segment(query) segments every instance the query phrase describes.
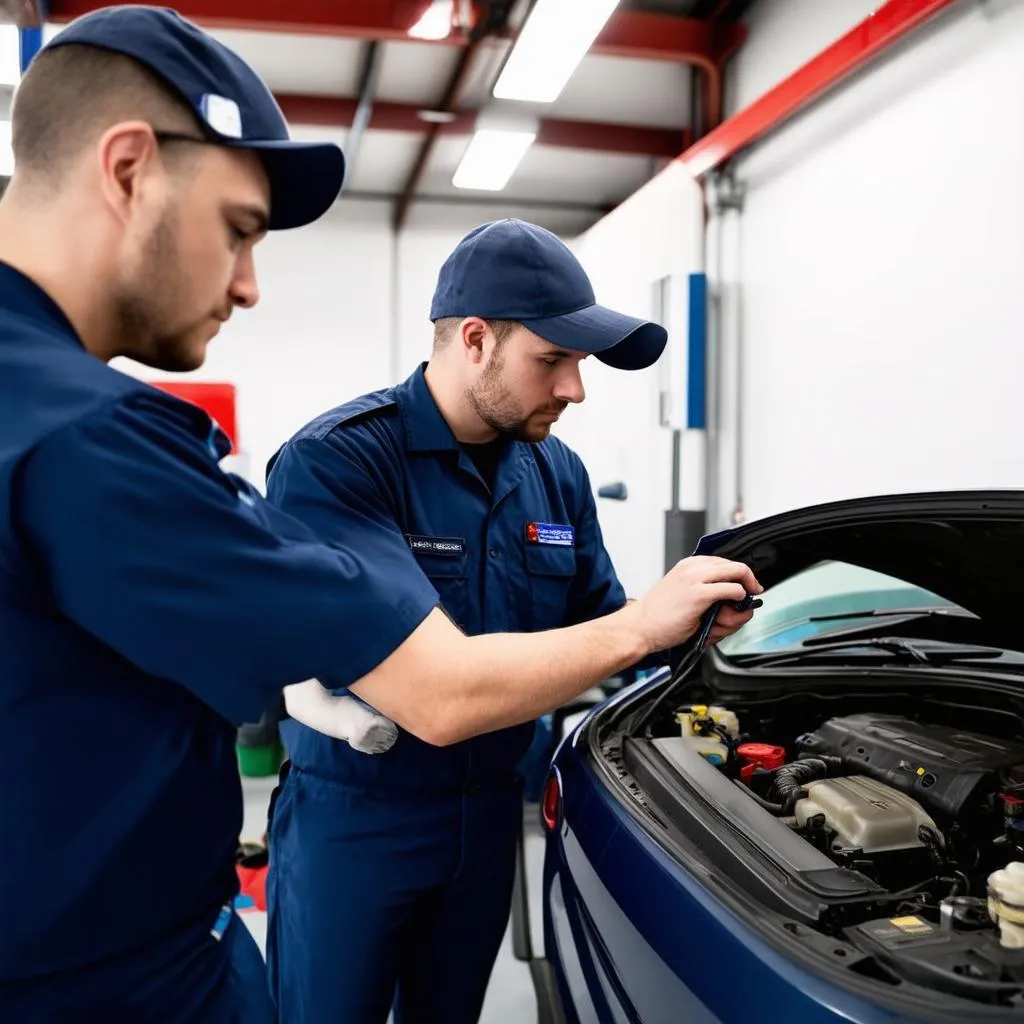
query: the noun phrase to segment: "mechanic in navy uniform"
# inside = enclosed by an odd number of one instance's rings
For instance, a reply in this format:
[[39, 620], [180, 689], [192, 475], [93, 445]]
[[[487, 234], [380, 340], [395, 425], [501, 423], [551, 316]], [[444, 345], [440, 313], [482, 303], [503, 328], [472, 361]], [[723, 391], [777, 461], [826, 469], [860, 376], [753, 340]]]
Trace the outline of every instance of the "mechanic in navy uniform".
[[[267, 498], [332, 541], [342, 541], [357, 524], [403, 564], [396, 586], [407, 578], [428, 578], [449, 617], [467, 634], [542, 631], [600, 618], [623, 608], [627, 599], [602, 540], [590, 481], [580, 458], [549, 432], [567, 405], [585, 400], [579, 364], [589, 355], [622, 370], [652, 366], [667, 344], [663, 327], [600, 307], [580, 262], [553, 233], [519, 220], [503, 220], [477, 227], [462, 240], [441, 268], [432, 304], [433, 358], [399, 386], [360, 397], [317, 418], [283, 446], [270, 464]], [[506, 693], [496, 679], [485, 691], [495, 710], [486, 732], [465, 727], [455, 706], [439, 747], [401, 730], [392, 749], [371, 758], [292, 720], [281, 725], [290, 758], [271, 817], [268, 948], [271, 983], [283, 1024], [338, 1021], [384, 1024], [392, 1004], [398, 1024], [469, 1024], [477, 1019], [509, 915], [522, 792], [514, 770], [533, 739], [533, 719], [501, 729]], [[422, 666], [412, 666], [406, 701], [427, 705], [437, 700]]]
[[[638, 603], [602, 624], [533, 638], [466, 638], [445, 618], [430, 580], [404, 576], [405, 560], [374, 544], [378, 531], [352, 523], [342, 546], [329, 546], [218, 466], [228, 440], [201, 410], [106, 365], [119, 355], [168, 372], [197, 368], [223, 320], [258, 301], [252, 248], [266, 230], [313, 222], [335, 202], [343, 179], [344, 158], [333, 144], [291, 144], [285, 122], [266, 85], [239, 57], [170, 11], [136, 5], [102, 9], [67, 26], [34, 60], [17, 91], [12, 120], [15, 172], [0, 205], [0, 845], [0, 1021], [200, 1024], [274, 1019], [263, 959], [247, 930], [228, 909], [239, 887], [233, 864], [243, 815], [234, 728], [280, 698], [281, 688], [321, 676], [351, 688], [404, 726], [431, 730], [388, 703], [416, 663], [440, 699], [474, 707], [474, 689], [493, 676], [507, 689], [513, 720], [527, 721], [534, 708], [689, 634], [710, 603], [753, 583], [748, 569], [722, 560], [683, 562]], [[722, 615], [723, 630], [742, 621]]]

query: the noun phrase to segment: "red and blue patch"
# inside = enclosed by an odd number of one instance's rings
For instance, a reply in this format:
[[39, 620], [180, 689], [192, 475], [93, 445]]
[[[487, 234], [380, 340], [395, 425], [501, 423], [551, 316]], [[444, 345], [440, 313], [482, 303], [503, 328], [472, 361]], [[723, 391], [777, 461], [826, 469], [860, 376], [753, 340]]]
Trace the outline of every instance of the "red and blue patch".
[[525, 525], [525, 535], [527, 543], [533, 544], [569, 547], [573, 547], [575, 543], [575, 532], [573, 527], [569, 525], [531, 522]]

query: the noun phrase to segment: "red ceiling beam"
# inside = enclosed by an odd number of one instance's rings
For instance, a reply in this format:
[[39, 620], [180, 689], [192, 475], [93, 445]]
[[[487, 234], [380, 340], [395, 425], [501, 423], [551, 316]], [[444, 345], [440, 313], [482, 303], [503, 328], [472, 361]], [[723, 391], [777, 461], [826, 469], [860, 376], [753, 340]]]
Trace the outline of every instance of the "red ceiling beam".
[[725, 121], [681, 154], [679, 160], [697, 177], [719, 166], [782, 124], [908, 35], [954, 4], [958, 0], [890, 0], [817, 56], [743, 110]]
[[[539, 121], [537, 145], [656, 157], [675, 157], [688, 136], [684, 130], [645, 127], [544, 118]], [[290, 123], [340, 127], [350, 127], [357, 105], [356, 99], [281, 94], [276, 98]], [[367, 128], [374, 130], [421, 134], [430, 122], [421, 117], [421, 107], [378, 100], [374, 102]], [[439, 134], [449, 136], [469, 135], [475, 130], [476, 111], [464, 110], [453, 113], [452, 120], [438, 125]]]
[[[173, 7], [179, 14], [208, 28], [223, 28], [338, 36], [382, 41], [408, 39], [407, 33], [429, 5], [429, 0], [175, 0]], [[49, 21], [64, 22], [110, 4], [105, 0], [50, 0]], [[125, 3], [145, 3], [149, 0], [121, 0]], [[451, 42], [462, 42], [461, 37], [453, 36]]]
[[548, 118], [541, 120], [536, 141], [538, 145], [660, 157], [664, 157], [673, 140], [684, 139], [684, 147], [690, 136], [689, 129], [665, 129], [623, 125], [568, 121]]
[[[346, 37], [384, 41], [410, 41], [407, 33], [428, 5], [428, 0], [175, 0], [174, 7], [180, 14], [209, 28], [227, 28]], [[592, 48], [593, 53], [709, 66], [717, 64], [725, 52], [735, 51], [747, 33], [742, 25], [716, 25], [700, 20], [621, 9], [614, 13]], [[61, 23], [108, 4], [102, 0], [51, 0], [49, 20]], [[467, 45], [467, 37], [455, 30], [441, 45]], [[129, 3], [138, 3], [144, 0], [124, 0]]]

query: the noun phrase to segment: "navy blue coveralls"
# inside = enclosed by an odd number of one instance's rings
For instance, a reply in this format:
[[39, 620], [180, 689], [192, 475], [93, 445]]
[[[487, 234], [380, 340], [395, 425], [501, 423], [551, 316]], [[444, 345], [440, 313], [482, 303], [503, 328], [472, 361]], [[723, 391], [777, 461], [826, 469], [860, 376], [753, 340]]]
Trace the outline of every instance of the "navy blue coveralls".
[[[534, 735], [531, 723], [438, 749], [403, 731], [389, 752], [370, 756], [288, 719], [281, 728], [291, 763], [273, 812], [270, 836], [268, 963], [282, 1022], [384, 1022], [397, 987], [396, 1022], [476, 1022], [490, 973], [508, 919], [522, 797], [514, 771]], [[342, 541], [356, 525], [367, 539], [366, 555], [392, 567], [396, 588], [412, 578], [428, 579], [450, 617], [468, 634], [546, 630], [598, 617], [620, 608], [627, 600], [604, 547], [588, 476], [579, 458], [554, 436], [538, 444], [507, 442], [499, 447], [492, 488], [484, 481], [470, 452], [456, 440], [431, 396], [421, 367], [402, 385], [357, 399], [319, 417], [285, 445], [271, 465], [267, 497], [330, 541]]]
[[228, 441], [204, 413], [89, 356], [62, 311], [32, 281], [0, 263], [0, 779], [0, 1020], [14, 1022], [261, 1024], [274, 1016], [262, 957], [243, 923], [225, 910], [238, 891], [235, 857], [242, 820], [242, 799], [234, 744], [237, 724], [253, 720], [279, 697], [281, 685], [323, 674], [350, 683], [388, 656], [436, 605], [437, 595], [426, 580], [416, 580], [353, 523], [346, 550], [326, 547], [308, 528], [262, 500], [256, 491], [217, 467]]

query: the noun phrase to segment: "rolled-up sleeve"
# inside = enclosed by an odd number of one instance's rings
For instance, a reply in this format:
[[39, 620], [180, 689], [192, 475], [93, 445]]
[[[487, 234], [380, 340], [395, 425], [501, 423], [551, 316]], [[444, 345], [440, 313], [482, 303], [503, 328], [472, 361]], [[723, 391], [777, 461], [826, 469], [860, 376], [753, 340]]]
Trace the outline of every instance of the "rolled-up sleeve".
[[233, 723], [255, 720], [283, 686], [314, 677], [330, 678], [334, 685], [349, 685], [373, 669], [407, 638], [437, 603], [437, 595], [423, 574], [397, 573], [374, 545], [375, 533], [355, 520], [328, 545], [311, 528], [265, 500], [243, 481], [224, 473], [183, 409], [169, 397], [139, 392], [50, 436], [19, 466], [15, 515], [54, 606], [87, 632], [145, 672], [183, 685]]
[[[332, 545], [347, 546], [357, 537], [361, 554], [371, 560], [377, 574], [393, 582], [396, 589], [417, 592], [425, 586], [436, 598], [436, 592], [420, 567], [399, 524], [397, 457], [360, 443], [361, 432], [357, 430], [337, 431], [324, 438], [301, 438], [287, 444], [276, 457], [267, 480], [267, 499], [284, 512], [306, 524], [320, 538]], [[333, 673], [320, 679], [335, 690], [348, 684]]]

